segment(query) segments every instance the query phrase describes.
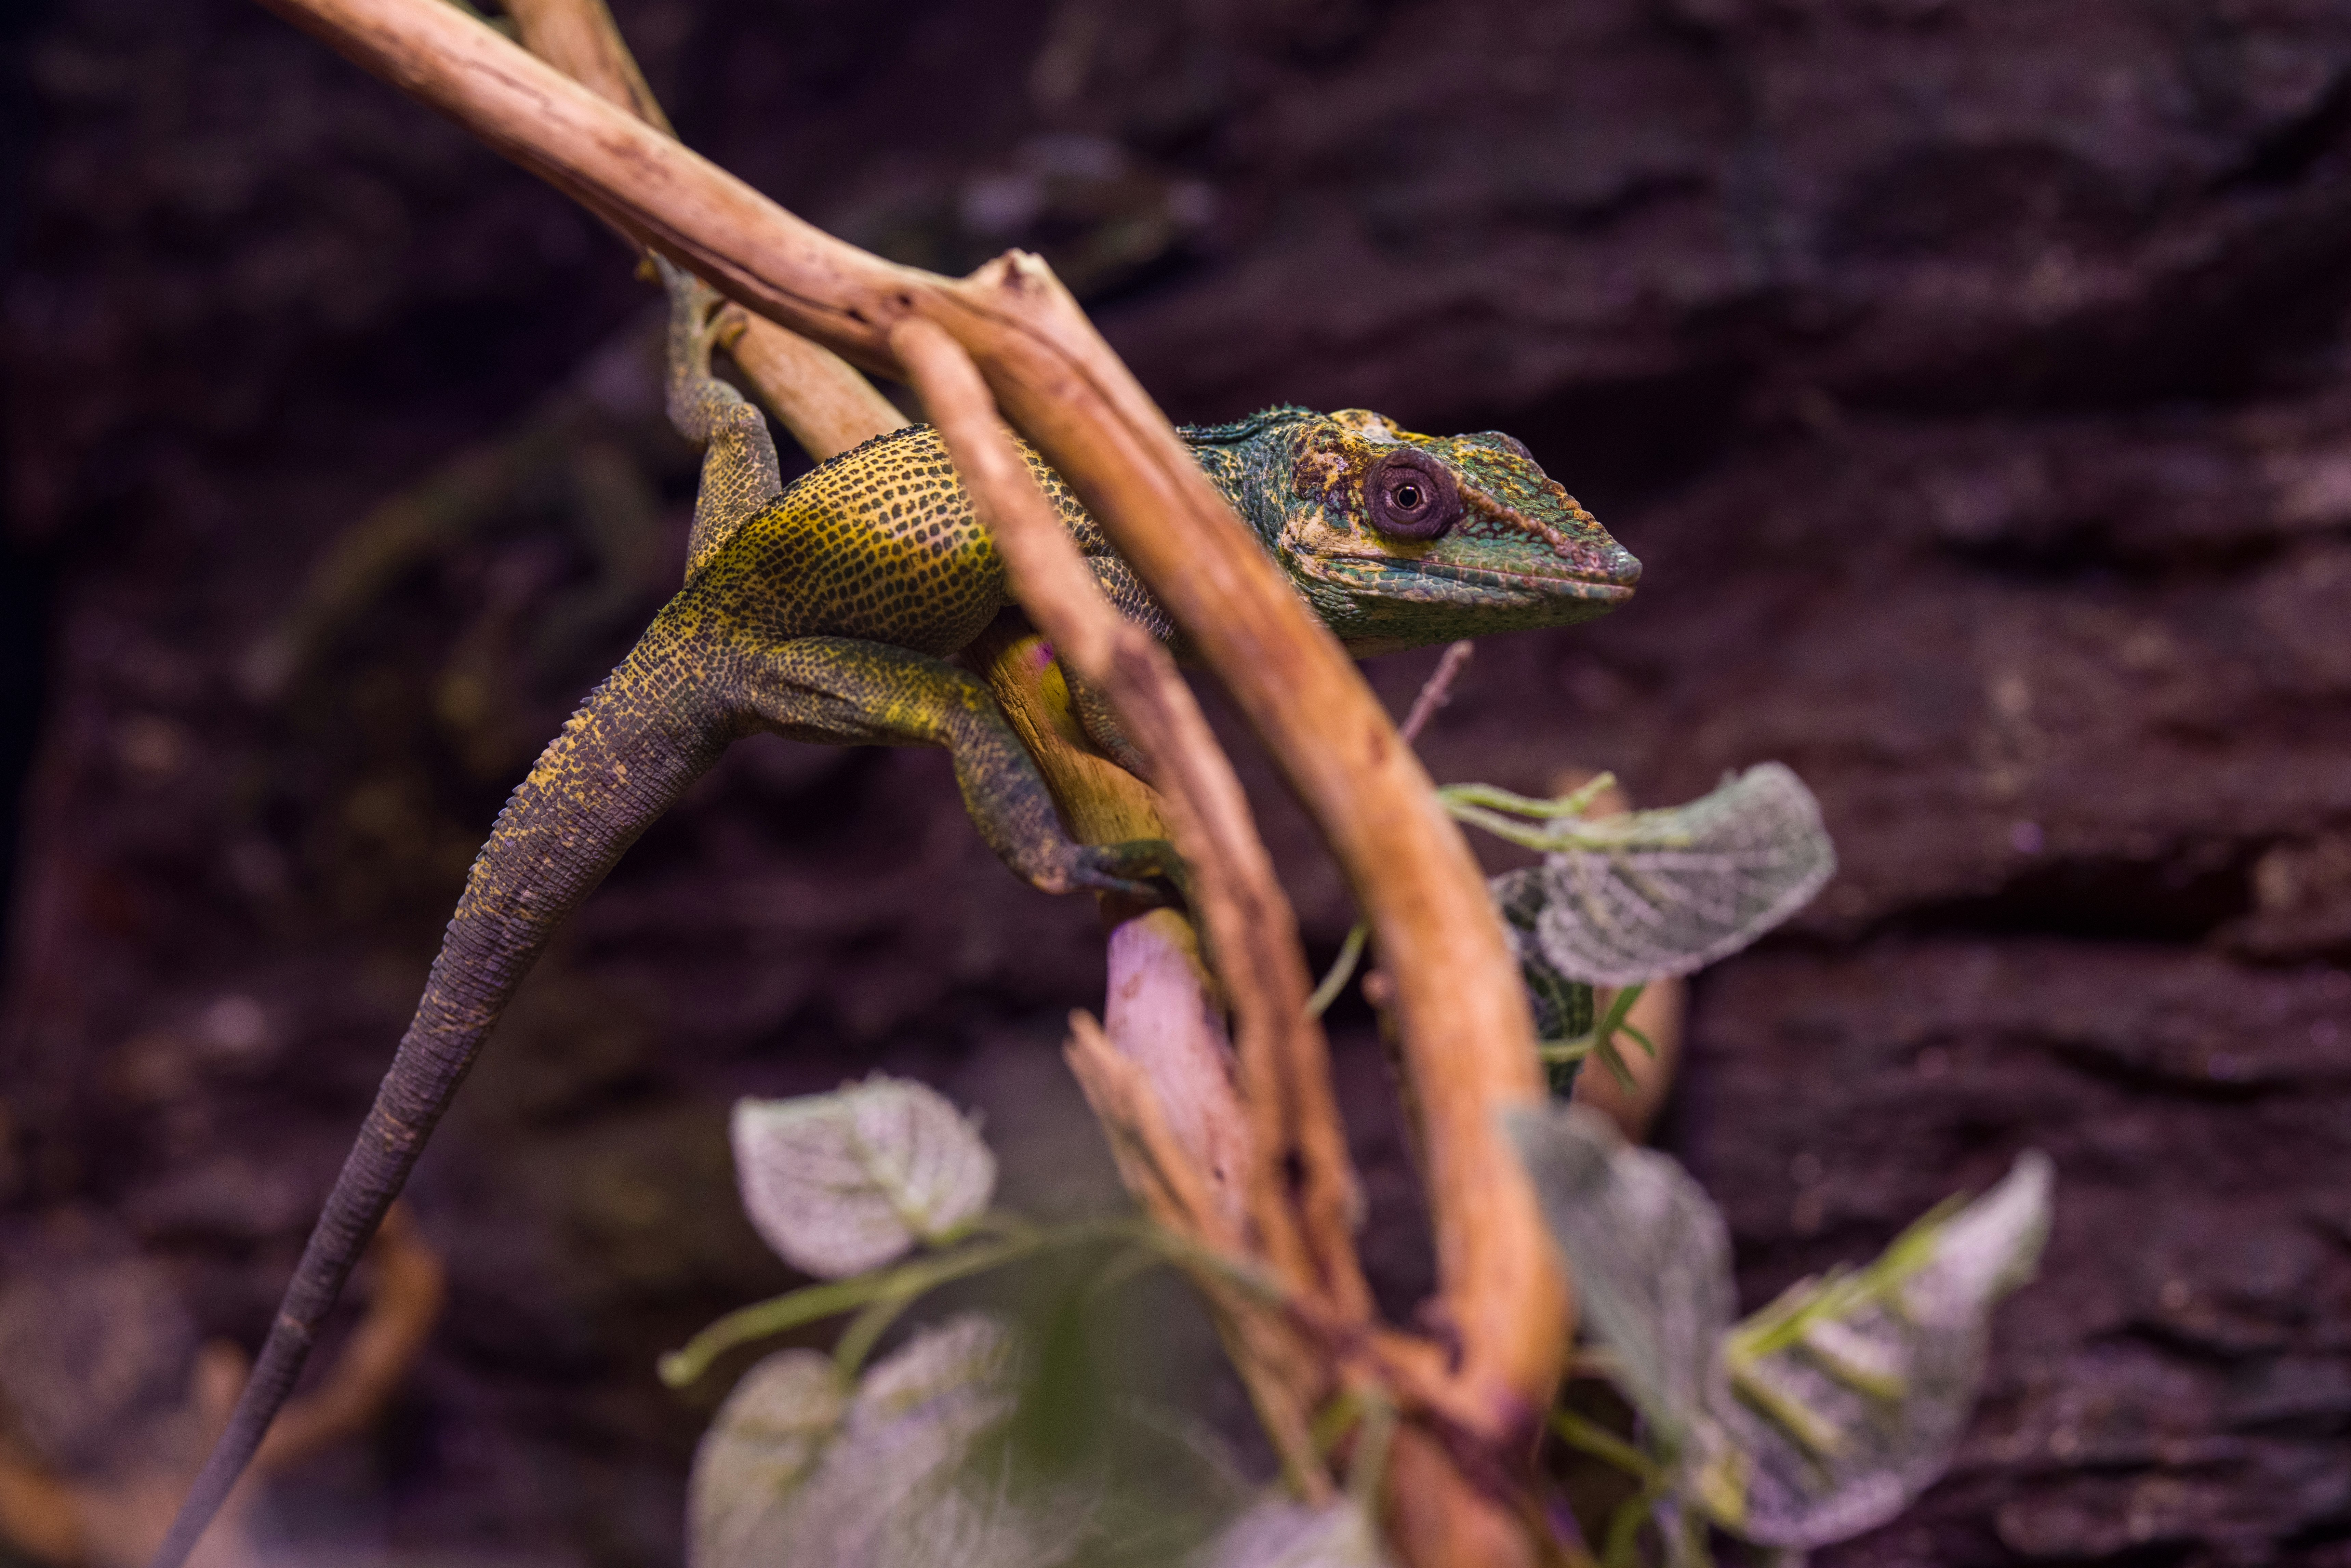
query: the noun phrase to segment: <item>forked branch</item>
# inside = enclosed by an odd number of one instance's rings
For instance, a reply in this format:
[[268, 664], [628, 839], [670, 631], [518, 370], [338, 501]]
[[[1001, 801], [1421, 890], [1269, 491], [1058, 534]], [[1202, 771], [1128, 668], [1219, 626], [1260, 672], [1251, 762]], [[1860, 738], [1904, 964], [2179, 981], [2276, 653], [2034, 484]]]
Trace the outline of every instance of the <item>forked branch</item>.
[[[1364, 1310], [1360, 1278], [1344, 1223], [1322, 1225], [1318, 1246], [1301, 1249], [1297, 1217], [1249, 1150], [1295, 1140], [1253, 1137], [1227, 1070], [1230, 1054], [1190, 928], [1174, 911], [1156, 911], [1128, 921], [1112, 938], [1110, 1019], [1125, 1031], [1126, 1057], [1088, 1019], [1073, 1019], [1071, 1062], [1112, 1137], [1134, 1191], [1162, 1223], [1237, 1260], [1255, 1254], [1249, 1207], [1258, 1211], [1254, 1235], [1274, 1237], [1292, 1293], [1331, 1276], [1351, 1282], [1342, 1310], [1359, 1321]], [[993, 401], [962, 350], [944, 337], [900, 349], [925, 393], [1009, 553], [1024, 562], [1022, 600], [1106, 681], [1102, 661], [1110, 645], [1139, 635], [1109, 608], [998, 429]], [[1079, 836], [1092, 843], [1171, 836], [1159, 795], [1112, 763], [1089, 755], [1057, 727], [1037, 675], [1038, 653], [1051, 661], [1051, 646], [999, 626], [974, 647]], [[741, 333], [731, 343], [738, 366], [805, 449], [821, 461], [892, 425], [900, 417], [846, 361], [774, 322], [732, 308]], [[1259, 1302], [1235, 1299], [1216, 1276], [1203, 1276], [1239, 1366], [1294, 1483], [1311, 1497], [1327, 1486], [1309, 1434], [1312, 1409], [1330, 1391], [1328, 1364]], [[514, 11], [525, 46], [650, 124], [667, 124], [601, 0], [528, 0]], [[1146, 657], [1142, 667], [1165, 683], [1157, 706], [1192, 713], [1179, 746], [1207, 747], [1200, 764], [1176, 772], [1230, 771], [1171, 669]], [[1270, 866], [1246, 813], [1223, 817], [1221, 842], [1186, 845], [1217, 887], [1226, 842], [1243, 840], [1249, 866]], [[1246, 1009], [1259, 1019], [1296, 1018], [1284, 998], [1251, 989]], [[1227, 929], [1227, 944], [1246, 952], [1278, 944], [1284, 933]], [[1337, 1187], [1343, 1203], [1350, 1177], [1343, 1164], [1314, 1188]], [[1269, 873], [1259, 906], [1288, 912]], [[1140, 988], [1165, 1018], [1123, 994]]]
[[[913, 381], [904, 352], [934, 331], [961, 346], [1003, 409], [1070, 482], [1131, 565], [1236, 696], [1339, 854], [1378, 941], [1424, 1124], [1445, 1318], [1458, 1351], [1450, 1400], [1470, 1431], [1502, 1453], [1528, 1440], [1557, 1375], [1566, 1338], [1563, 1294], [1528, 1179], [1499, 1135], [1498, 1112], [1541, 1098], [1529, 1017], [1498, 921], [1464, 842], [1436, 805], [1426, 776], [1345, 656], [1226, 507], [1157, 410], [1041, 265], [1015, 255], [959, 281], [892, 265], [823, 235], [653, 129], [439, 0], [266, 0], [274, 8], [432, 105], [747, 307], [871, 369]], [[1105, 652], [1105, 689], [1137, 737], [1171, 734], [1176, 717], [1148, 710], [1157, 678], [1112, 641]], [[1266, 1053], [1285, 1076], [1265, 1085], [1288, 1133], [1318, 1123], [1328, 1081], [1301, 1082], [1294, 1051]], [[1278, 953], [1252, 954], [1267, 993], [1305, 995], [1304, 961], [1288, 938]], [[1206, 843], [1222, 784], [1201, 779], [1185, 803]], [[1311, 1145], [1265, 1153], [1342, 1171]], [[1252, 925], [1285, 924], [1286, 908], [1249, 910]], [[1244, 877], [1218, 895], [1247, 901], [1259, 884]]]
[[[730, 350], [760, 400], [805, 449], [820, 461], [907, 422], [862, 375], [830, 351], [766, 319], [736, 311]], [[671, 137], [674, 131], [619, 33], [604, 0], [510, 0], [506, 7], [526, 48], [604, 99]], [[625, 237], [637, 240], [632, 230], [617, 225]]]
[[1350, 1241], [1357, 1201], [1320, 1027], [1304, 1013], [1309, 985], [1291, 909], [1253, 823], [1242, 787], [1165, 649], [1104, 598], [1051, 506], [1026, 471], [971, 357], [937, 324], [914, 317], [893, 328], [890, 343], [947, 444], [951, 455], [1008, 563], [1016, 597], [1052, 641], [1058, 656], [1106, 695], [1162, 783], [1178, 847], [1195, 868], [1195, 898], [1233, 1005], [1253, 1147], [1247, 1203], [1258, 1243], [1289, 1288], [1354, 1317], [1367, 1313], [1369, 1299]]

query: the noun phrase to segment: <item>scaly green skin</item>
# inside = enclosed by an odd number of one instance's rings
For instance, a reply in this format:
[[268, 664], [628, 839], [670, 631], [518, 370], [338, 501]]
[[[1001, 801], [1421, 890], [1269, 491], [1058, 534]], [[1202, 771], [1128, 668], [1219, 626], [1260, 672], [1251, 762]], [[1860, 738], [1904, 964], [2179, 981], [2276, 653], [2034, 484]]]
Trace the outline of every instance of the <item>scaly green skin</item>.
[[[684, 587], [545, 751], [503, 810], [471, 872], [416, 1013], [311, 1239], [246, 1393], [156, 1562], [177, 1568], [283, 1402], [319, 1323], [508, 999], [551, 935], [638, 836], [739, 737], [763, 729], [806, 742], [944, 746], [980, 834], [1015, 872], [1040, 888], [1144, 891], [1138, 878], [1166, 867], [1165, 845], [1081, 846], [1063, 831], [1041, 779], [978, 675], [948, 662], [1010, 603], [1004, 567], [934, 430], [916, 426], [874, 439], [781, 487], [773, 443], [758, 413], [708, 371], [715, 296], [665, 267], [672, 305], [670, 414], [685, 436], [707, 446]], [[1367, 652], [1589, 618], [1627, 597], [1639, 566], [1506, 435], [1436, 438], [1403, 432], [1375, 413], [1280, 408], [1236, 423], [1185, 432], [1207, 471], [1318, 613], [1351, 646]], [[1388, 537], [1366, 516], [1366, 474], [1403, 447], [1446, 464], [1468, 504], [1449, 533], [1430, 541]], [[1058, 476], [1026, 447], [1027, 461], [1114, 604], [1171, 643], [1175, 627]], [[1137, 762], [1099, 701], [1079, 692], [1079, 712], [1112, 755]]]
[[[1326, 415], [1298, 408], [1277, 408], [1235, 424], [1182, 431], [1207, 472], [1325, 623], [1359, 656], [1507, 631], [1572, 623], [1599, 615], [1630, 597], [1640, 565], [1508, 435], [1491, 432], [1441, 438], [1404, 432], [1378, 413], [1352, 409]], [[1473, 504], [1441, 539], [1416, 541], [1384, 537], [1365, 519], [1363, 486], [1367, 467], [1400, 446], [1433, 455], [1490, 507]]]

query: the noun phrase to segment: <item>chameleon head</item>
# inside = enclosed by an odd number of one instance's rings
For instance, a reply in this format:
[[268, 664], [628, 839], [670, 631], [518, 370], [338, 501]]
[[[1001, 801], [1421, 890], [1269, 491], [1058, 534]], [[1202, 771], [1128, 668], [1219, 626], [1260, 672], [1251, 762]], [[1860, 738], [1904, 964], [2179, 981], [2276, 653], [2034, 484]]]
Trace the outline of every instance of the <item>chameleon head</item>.
[[1212, 476], [1218, 478], [1294, 583], [1352, 652], [1365, 653], [1501, 631], [1570, 623], [1600, 614], [1632, 596], [1641, 565], [1538, 465], [1522, 444], [1499, 432], [1437, 438], [1404, 431], [1377, 413], [1352, 409], [1329, 414], [1279, 408], [1236, 425], [1188, 433]]

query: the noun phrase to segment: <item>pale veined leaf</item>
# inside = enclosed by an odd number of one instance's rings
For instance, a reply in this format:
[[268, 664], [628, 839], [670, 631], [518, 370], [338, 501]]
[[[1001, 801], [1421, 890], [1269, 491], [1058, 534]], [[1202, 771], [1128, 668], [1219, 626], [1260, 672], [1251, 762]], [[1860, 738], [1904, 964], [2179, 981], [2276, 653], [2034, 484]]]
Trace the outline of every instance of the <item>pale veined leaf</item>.
[[924, 1332], [850, 1388], [832, 1360], [807, 1351], [782, 1352], [754, 1367], [726, 1403], [697, 1452], [691, 1489], [691, 1568], [766, 1568], [806, 1563], [834, 1568], [924, 1568], [950, 1562], [961, 1568], [1053, 1568], [1074, 1558], [1090, 1525], [1087, 1495], [1074, 1489], [1017, 1486], [1001, 1435], [1017, 1404], [1011, 1335], [990, 1319], [969, 1315]]
[[1670, 1156], [1628, 1145], [1607, 1119], [1579, 1105], [1513, 1114], [1509, 1124], [1594, 1330], [1616, 1361], [1616, 1380], [1647, 1421], [1649, 1440], [1670, 1479], [1657, 1490], [1661, 1521], [1692, 1507], [1723, 1529], [1761, 1544], [1800, 1551], [1845, 1539], [1886, 1521], [1946, 1469], [1980, 1390], [1991, 1310], [2000, 1297], [2031, 1276], [2047, 1232], [2053, 1175], [2046, 1156], [2028, 1151], [1995, 1189], [1965, 1207], [1949, 1206], [1917, 1223], [1867, 1268], [1804, 1281], [1735, 1327], [1727, 1233], [1715, 1206]]
[[1263, 1501], [1243, 1512], [1211, 1542], [1196, 1561], [1199, 1568], [1390, 1568], [1390, 1562], [1369, 1514], [1353, 1499], [1343, 1497], [1319, 1507], [1279, 1498]]
[[1677, 1450], [1689, 1447], [1727, 1390], [1716, 1350], [1735, 1310], [1727, 1228], [1714, 1205], [1684, 1169], [1667, 1155], [1629, 1145], [1605, 1115], [1578, 1103], [1557, 1103], [1544, 1111], [1511, 1113], [1506, 1124], [1532, 1176], [1545, 1220], [1568, 1260], [1583, 1311], [1621, 1366], [1620, 1384], [1665, 1444]]
[[1515, 842], [1546, 852], [1541, 866], [1503, 874], [1490, 884], [1541, 1009], [1551, 1000], [1545, 983], [1625, 986], [1691, 972], [1752, 944], [1806, 904], [1834, 872], [1834, 855], [1815, 800], [1789, 768], [1769, 762], [1727, 779], [1714, 792], [1681, 807], [1586, 818], [1588, 789], [1554, 800], [1538, 800], [1476, 783], [1448, 786], [1438, 793], [1453, 816]]
[[874, 1269], [900, 1256], [917, 1243], [947, 1241], [985, 1209], [994, 1191], [997, 1163], [975, 1126], [942, 1096], [924, 1084], [877, 1075], [832, 1093], [777, 1101], [742, 1100], [736, 1107], [730, 1129], [745, 1210], [763, 1238], [787, 1260], [812, 1274], [839, 1279]]
[[1865, 1270], [1802, 1282], [1736, 1327], [1724, 1342], [1733, 1400], [1722, 1422], [1745, 1459], [1737, 1504], [1717, 1516], [1726, 1527], [1758, 1543], [1804, 1549], [1848, 1538], [1893, 1518], [1943, 1472], [1963, 1431], [1980, 1386], [1991, 1308], [2001, 1296], [2032, 1276], [2048, 1228], [2053, 1177], [2047, 1156], [2028, 1151], [2002, 1182], [1963, 1209], [1922, 1219]]
[[1536, 924], [1536, 938], [1552, 967], [1563, 976], [1593, 984], [1619, 986], [1689, 973], [1751, 944], [1807, 904], [1834, 872], [1834, 855], [1815, 800], [1792, 770], [1769, 762], [1728, 779], [1713, 792], [1684, 806], [1574, 822], [1542, 864], [1543, 907]]

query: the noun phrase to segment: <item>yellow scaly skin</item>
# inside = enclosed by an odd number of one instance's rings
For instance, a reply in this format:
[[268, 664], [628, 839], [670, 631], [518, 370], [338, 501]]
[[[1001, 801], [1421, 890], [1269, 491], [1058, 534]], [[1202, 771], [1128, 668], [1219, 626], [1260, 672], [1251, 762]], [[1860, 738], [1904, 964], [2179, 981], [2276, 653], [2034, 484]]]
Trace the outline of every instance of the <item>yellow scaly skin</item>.
[[[292, 1385], [320, 1322], [505, 1006], [549, 937], [632, 844], [738, 737], [762, 729], [811, 743], [944, 746], [980, 834], [1014, 872], [1046, 892], [1086, 887], [1137, 894], [1175, 869], [1163, 843], [1086, 846], [1069, 838], [1038, 772], [979, 676], [950, 662], [1009, 603], [1004, 568], [933, 429], [914, 426], [868, 442], [784, 487], [765, 420], [708, 369], [716, 297], [664, 263], [671, 311], [669, 411], [680, 432], [706, 448], [684, 587], [549, 747], [506, 805], [473, 867], [415, 1014], [312, 1236], [240, 1404], [154, 1563], [177, 1568], [254, 1451]], [[1627, 597], [1639, 567], [1507, 435], [1418, 436], [1362, 410], [1325, 415], [1282, 408], [1232, 425], [1186, 432], [1203, 465], [1324, 621], [1364, 651], [1586, 618]], [[1176, 629], [1057, 475], [1024, 446], [1031, 470], [1118, 608], [1172, 643]], [[1094, 695], [1072, 687], [1081, 718], [1111, 756], [1141, 764]]]

